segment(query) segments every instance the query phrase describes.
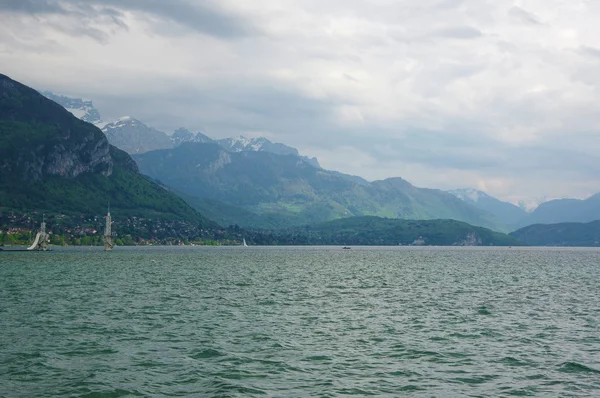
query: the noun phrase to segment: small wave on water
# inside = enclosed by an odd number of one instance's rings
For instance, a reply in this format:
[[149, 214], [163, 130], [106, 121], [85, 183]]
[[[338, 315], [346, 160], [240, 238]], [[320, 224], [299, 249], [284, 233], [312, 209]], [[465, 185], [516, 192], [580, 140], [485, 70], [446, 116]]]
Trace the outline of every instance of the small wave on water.
[[98, 388], [103, 391], [96, 392], [93, 388], [87, 387], [83, 387], [79, 388], [75, 385], [76, 386], [72, 386], [77, 390], [81, 398], [110, 398], [133, 397], [143, 397], [147, 395], [142, 392], [135, 390], [113, 389], [115, 390], [105, 390], [102, 388]]
[[524, 366], [528, 366], [531, 364], [526, 361], [521, 360], [513, 357], [504, 357], [498, 362], [507, 366], [517, 367]]
[[565, 362], [559, 367], [559, 371], [566, 373], [596, 373], [596, 374], [600, 373], [600, 370], [592, 368], [588, 366], [579, 363], [573, 362]]
[[488, 307], [486, 306], [480, 306], [478, 309], [477, 313], [480, 315], [492, 315], [492, 313]]
[[225, 354], [217, 350], [213, 349], [204, 349], [200, 350], [194, 350], [189, 356], [194, 359], [203, 359], [220, 357], [225, 356]]

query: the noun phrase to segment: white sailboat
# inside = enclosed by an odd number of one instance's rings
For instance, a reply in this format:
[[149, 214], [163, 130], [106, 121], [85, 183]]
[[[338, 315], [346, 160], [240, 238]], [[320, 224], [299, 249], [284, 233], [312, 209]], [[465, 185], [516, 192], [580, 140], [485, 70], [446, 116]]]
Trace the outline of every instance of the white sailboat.
[[37, 234], [32, 245], [26, 249], [29, 251], [44, 251], [48, 250], [47, 247], [48, 234], [46, 232], [46, 224], [43, 220], [40, 226], [40, 229]]
[[113, 249], [114, 245], [112, 241], [112, 236], [111, 227], [112, 221], [110, 213], [110, 209], [108, 206], [108, 212], [107, 212], [105, 228], [104, 241], [104, 249], [105, 251], [109, 251]]
[[244, 247], [248, 247], [247, 243], [246, 242], [244, 237], [243, 240], [243, 245]]

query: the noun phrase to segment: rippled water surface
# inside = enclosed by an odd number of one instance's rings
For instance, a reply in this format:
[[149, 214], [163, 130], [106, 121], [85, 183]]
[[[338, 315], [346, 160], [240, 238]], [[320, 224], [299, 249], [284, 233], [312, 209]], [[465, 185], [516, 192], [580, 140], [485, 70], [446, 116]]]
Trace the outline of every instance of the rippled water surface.
[[370, 248], [235, 248], [120, 248], [110, 253], [85, 249], [58, 250], [47, 253], [0, 253], [0, 396], [220, 396], [327, 397], [350, 396], [600, 396], [600, 251], [591, 249], [532, 249]]

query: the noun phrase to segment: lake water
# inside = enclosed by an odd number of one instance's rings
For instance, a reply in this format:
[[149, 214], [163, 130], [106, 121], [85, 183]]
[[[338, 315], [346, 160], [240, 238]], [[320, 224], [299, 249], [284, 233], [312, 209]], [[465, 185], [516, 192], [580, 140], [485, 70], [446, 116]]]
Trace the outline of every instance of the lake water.
[[116, 397], [127, 396], [305, 397], [372, 396], [600, 396], [600, 251], [592, 249], [480, 248], [267, 248], [119, 248], [107, 254], [95, 248], [61, 249], [46, 253], [0, 253], [0, 397], [65, 396]]

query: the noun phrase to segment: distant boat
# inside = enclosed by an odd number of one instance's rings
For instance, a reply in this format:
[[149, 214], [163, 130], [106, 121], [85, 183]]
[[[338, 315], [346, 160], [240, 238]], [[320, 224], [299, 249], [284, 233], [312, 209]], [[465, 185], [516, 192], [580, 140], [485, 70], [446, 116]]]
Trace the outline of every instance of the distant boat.
[[105, 228], [104, 241], [104, 250], [106, 251], [110, 251], [113, 249], [114, 245], [112, 241], [112, 236], [111, 227], [112, 221], [110, 213], [110, 208], [108, 208], [108, 212], [107, 212]]
[[48, 236], [49, 236], [46, 232], [46, 224], [43, 220], [40, 226], [40, 229], [37, 234], [32, 245], [26, 249], [29, 251], [48, 251], [47, 244]]
[[248, 247], [247, 243], [246, 242], [244, 237], [243, 239], [243, 247]]
[[348, 247], [344, 247], [341, 249], [345, 250], [349, 250], [352, 248]]

